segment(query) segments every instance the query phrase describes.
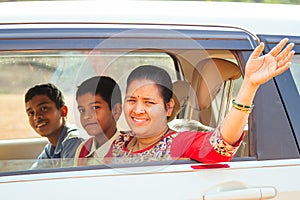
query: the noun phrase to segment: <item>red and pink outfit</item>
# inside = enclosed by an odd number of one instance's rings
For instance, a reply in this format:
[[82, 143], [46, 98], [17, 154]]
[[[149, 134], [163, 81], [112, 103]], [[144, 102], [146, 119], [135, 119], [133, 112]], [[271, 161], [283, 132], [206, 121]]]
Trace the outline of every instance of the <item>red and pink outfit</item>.
[[133, 132], [121, 132], [118, 138], [113, 143], [106, 157], [109, 160], [113, 163], [124, 163], [145, 162], [167, 160], [186, 159], [190, 159], [205, 163], [227, 162], [231, 160], [235, 154], [243, 138], [244, 134], [241, 137], [237, 143], [233, 146], [229, 144], [224, 140], [222, 138], [218, 128], [211, 132], [199, 132], [187, 131], [179, 133], [174, 131], [167, 134], [158, 142], [144, 149], [138, 151], [132, 152], [127, 148], [127, 145], [134, 136]]

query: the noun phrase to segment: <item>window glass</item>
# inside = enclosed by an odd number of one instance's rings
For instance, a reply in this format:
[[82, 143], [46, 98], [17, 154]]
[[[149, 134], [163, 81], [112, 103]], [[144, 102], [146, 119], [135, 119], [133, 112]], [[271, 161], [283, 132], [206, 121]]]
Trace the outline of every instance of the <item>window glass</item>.
[[298, 90], [299, 96], [300, 94], [300, 55], [294, 55], [292, 62], [292, 64], [290, 68], [292, 75]]
[[[5, 52], [0, 52], [0, 107], [1, 111], [0, 130], [0, 139], [30, 138], [39, 137], [28, 124], [27, 117], [25, 112], [24, 95], [27, 90], [36, 84], [51, 82], [60, 88], [64, 93], [69, 109], [68, 120], [75, 123], [74, 111], [76, 107], [73, 101], [73, 95], [78, 85], [84, 80], [92, 76], [99, 74], [105, 74], [113, 77], [116, 81], [121, 82], [125, 80], [128, 73], [135, 67], [145, 64], [155, 64], [163, 67], [168, 70], [173, 79], [176, 79], [176, 74], [174, 68], [174, 62], [170, 56], [164, 53], [141, 53], [109, 52], [93, 51], [61, 51]], [[125, 84], [120, 84], [121, 88], [124, 94], [124, 88]]]
[[[77, 125], [81, 129], [82, 137], [88, 137], [81, 127], [78, 119], [79, 115], [75, 101], [74, 95], [78, 85], [83, 81], [93, 76], [102, 74], [113, 77], [121, 86], [122, 94], [124, 94], [125, 82], [127, 76], [132, 69], [140, 65], [149, 64], [161, 66], [167, 70], [173, 79], [177, 77], [174, 65], [174, 60], [168, 55], [164, 53], [107, 52], [106, 51], [52, 51], [0, 52], [0, 108], [1, 112], [0, 121], [0, 171], [17, 171], [29, 169], [41, 152], [47, 142], [47, 138], [42, 138], [30, 127], [25, 110], [24, 96], [27, 90], [35, 85], [49, 82], [53, 83], [61, 89], [65, 97], [66, 103], [69, 108], [68, 117], [68, 121]], [[63, 167], [59, 160], [50, 159], [52, 167]], [[118, 121], [121, 130], [127, 130], [125, 121], [122, 117]], [[29, 140], [21, 140], [26, 138]]]
[[24, 104], [24, 95], [27, 89], [38, 83], [50, 82], [52, 76], [60, 62], [60, 58], [57, 53], [50, 53], [50, 52], [42, 54], [33, 52], [29, 53], [16, 52], [10, 53], [0, 53], [0, 68], [1, 72], [0, 77], [0, 105], [1, 113], [0, 128], [1, 126], [0, 135], [0, 139], [26, 138], [31, 137], [38, 137], [38, 135], [31, 130], [27, 121]]
[[[115, 79], [121, 87], [123, 98], [125, 93], [126, 80], [131, 70], [138, 66], [147, 64], [160, 66], [167, 70], [174, 82], [180, 77], [187, 81], [193, 87], [194, 64], [211, 57], [217, 57], [237, 63], [232, 53], [228, 51], [191, 51], [184, 56], [185, 63], [175, 60], [169, 54], [158, 52], [128, 52], [96, 50], [91, 51], [83, 50], [71, 51], [26, 51], [0, 52], [0, 107], [1, 111], [0, 130], [0, 144], [3, 152], [10, 152], [10, 154], [0, 152], [1, 167], [0, 171], [16, 171], [29, 169], [48, 141], [46, 138], [42, 138], [30, 127], [25, 110], [24, 97], [26, 91], [34, 85], [49, 82], [53, 83], [61, 89], [66, 99], [67, 106], [69, 107], [68, 119], [71, 123], [75, 123], [80, 129], [83, 137], [87, 138], [88, 136], [82, 128], [79, 121], [79, 114], [74, 96], [78, 86], [83, 81], [95, 75], [106, 75]], [[222, 121], [226, 113], [226, 103], [221, 106], [222, 95], [227, 94], [230, 85], [220, 87], [215, 99], [209, 109], [200, 113], [192, 107], [188, 109], [183, 109], [183, 112], [193, 112], [193, 115], [184, 115], [178, 117], [192, 120], [198, 120], [205, 125], [215, 128], [220, 120]], [[242, 78], [234, 80], [230, 95], [226, 95], [225, 102], [232, 97], [234, 98], [240, 86]], [[129, 130], [123, 114], [118, 121], [118, 127], [122, 130]], [[199, 118], [200, 115], [210, 116], [208, 125], [203, 123]], [[53, 167], [66, 167], [61, 165], [59, 161], [51, 160]], [[237, 157], [248, 156], [247, 149], [241, 153]], [[180, 75], [175, 69], [175, 64], [179, 64]], [[25, 143], [19, 139], [27, 138], [30, 140]], [[244, 144], [249, 144], [247, 137]], [[222, 115], [218, 116], [221, 109]], [[5, 144], [7, 148], [3, 150]]]

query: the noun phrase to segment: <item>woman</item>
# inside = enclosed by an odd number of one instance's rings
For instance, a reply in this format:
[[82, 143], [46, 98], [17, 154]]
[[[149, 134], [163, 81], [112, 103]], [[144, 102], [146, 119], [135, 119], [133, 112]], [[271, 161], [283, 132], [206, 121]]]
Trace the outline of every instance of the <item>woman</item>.
[[294, 54], [292, 50], [294, 44], [290, 44], [283, 50], [284, 45], [288, 42], [288, 39], [284, 39], [266, 55], [259, 57], [264, 48], [264, 44], [262, 42], [254, 51], [247, 62], [244, 80], [238, 94], [233, 102], [233, 107], [224, 120], [213, 132], [191, 132], [189, 131], [178, 133], [169, 129], [167, 122], [168, 118], [171, 114], [174, 106], [174, 101], [172, 98], [172, 82], [167, 72], [155, 66], [140, 66], [132, 71], [127, 80], [127, 86], [124, 104], [124, 114], [131, 131], [121, 134], [117, 140], [115, 140], [107, 156], [112, 158], [113, 162], [140, 162], [147, 161], [168, 160], [182, 158], [193, 159], [202, 162], [209, 163], [230, 161], [234, 155], [239, 145], [243, 138], [243, 130], [253, 106], [252, 102], [256, 92], [260, 85], [264, 83], [287, 70], [291, 64], [290, 62]]

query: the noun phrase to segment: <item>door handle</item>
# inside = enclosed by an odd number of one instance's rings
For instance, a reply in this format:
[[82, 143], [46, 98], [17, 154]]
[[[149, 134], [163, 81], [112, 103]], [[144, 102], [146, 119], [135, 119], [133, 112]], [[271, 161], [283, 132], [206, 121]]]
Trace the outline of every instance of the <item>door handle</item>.
[[259, 188], [246, 188], [233, 190], [221, 191], [216, 192], [212, 193], [206, 194], [203, 196], [203, 200], [258, 200], [269, 199], [274, 198], [277, 194], [277, 192], [275, 188], [271, 187], [263, 187]]

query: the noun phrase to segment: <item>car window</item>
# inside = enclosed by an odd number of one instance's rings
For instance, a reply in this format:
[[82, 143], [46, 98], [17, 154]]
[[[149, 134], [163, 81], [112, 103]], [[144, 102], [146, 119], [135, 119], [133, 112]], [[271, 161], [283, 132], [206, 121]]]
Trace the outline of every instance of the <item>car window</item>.
[[[0, 95], [1, 109], [4, 117], [1, 121], [2, 128], [0, 135], [0, 139], [4, 141], [20, 139], [37, 138], [43, 139], [38, 148], [36, 144], [30, 147], [20, 155], [0, 155], [0, 157], [7, 159], [6, 161], [1, 161], [8, 167], [2, 167], [1, 171], [11, 171], [28, 170], [48, 140], [41, 138], [29, 125], [24, 106], [24, 93], [31, 87], [36, 84], [51, 82], [60, 88], [64, 93], [69, 110], [68, 120], [78, 126], [83, 137], [88, 139], [88, 136], [82, 128], [79, 121], [79, 114], [74, 96], [77, 86], [84, 80], [97, 74], [104, 74], [112, 77], [119, 83], [123, 96], [125, 93], [126, 77], [132, 69], [140, 65], [149, 64], [157, 65], [167, 70], [170, 75], [173, 82], [184, 80], [192, 87], [194, 68], [192, 65], [188, 68], [182, 68], [182, 63], [166, 53], [162, 52], [130, 52], [99, 50], [96, 49], [92, 50], [76, 50], [68, 51], [64, 50], [56, 51], [24, 51], [0, 52], [1, 88]], [[206, 115], [207, 111], [201, 111], [193, 106], [185, 109], [185, 113], [195, 113], [192, 115], [180, 114], [175, 118], [185, 118], [191, 120], [197, 120], [207, 127], [215, 128], [220, 120], [224, 118], [230, 107], [230, 99], [234, 98], [240, 86], [242, 78], [241, 75], [238, 79], [222, 84], [215, 95], [216, 97], [207, 110], [213, 114]], [[220, 54], [219, 58], [237, 64], [237, 61], [232, 54], [226, 51], [218, 51], [210, 50], [206, 52], [212, 58]], [[241, 150], [236, 157], [245, 157], [249, 156], [248, 150], [243, 143]], [[128, 130], [128, 127], [122, 114], [118, 123], [121, 130]], [[65, 167], [57, 161], [53, 161], [52, 167]], [[199, 63], [208, 57], [198, 57]], [[244, 143], [249, 145], [248, 137], [245, 137]], [[23, 144], [18, 147], [14, 149], [18, 152]], [[228, 91], [232, 87], [230, 95]], [[209, 121], [205, 120], [209, 115]], [[205, 116], [202, 120], [200, 116]]]

